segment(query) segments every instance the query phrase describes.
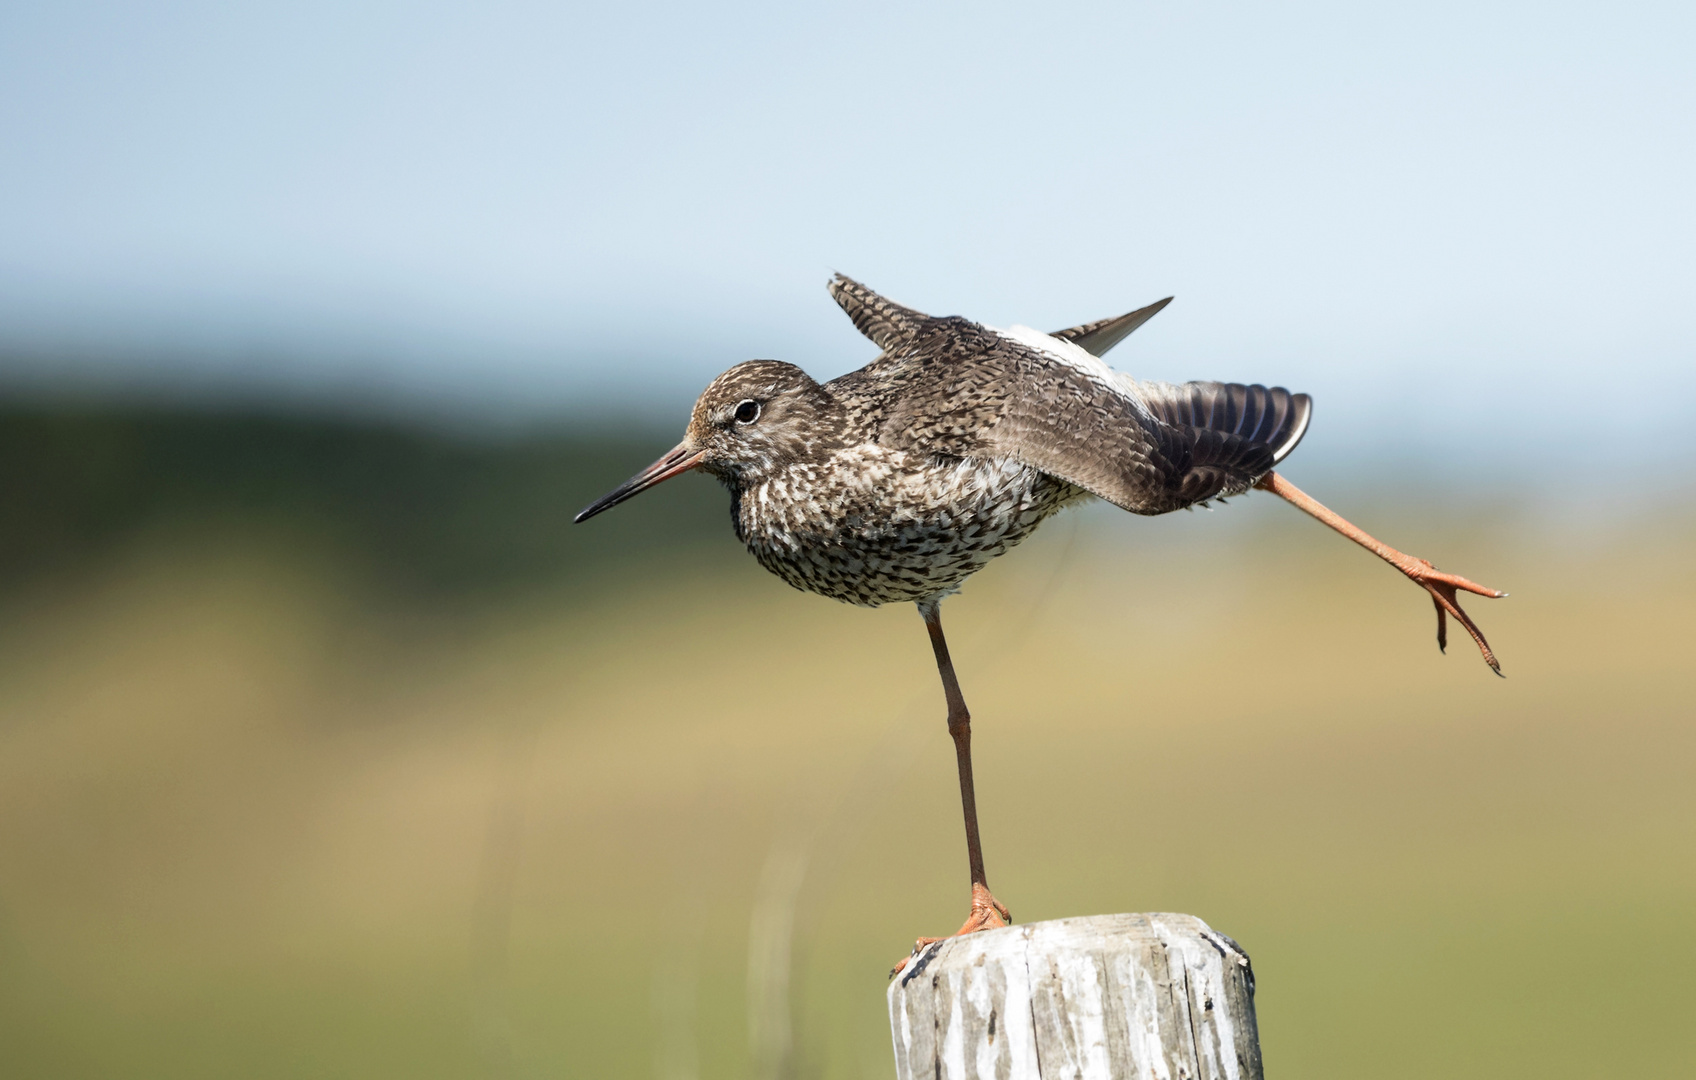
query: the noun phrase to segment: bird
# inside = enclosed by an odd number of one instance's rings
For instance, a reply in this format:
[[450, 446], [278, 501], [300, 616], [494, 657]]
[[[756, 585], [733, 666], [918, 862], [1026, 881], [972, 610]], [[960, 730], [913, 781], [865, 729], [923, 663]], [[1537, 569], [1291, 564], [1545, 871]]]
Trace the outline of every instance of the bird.
[[[971, 887], [968, 917], [955, 936], [1010, 925], [1011, 913], [989, 890], [979, 833], [971, 756], [971, 721], [939, 619], [941, 603], [972, 574], [1029, 536], [1042, 522], [1068, 506], [1097, 498], [1136, 514], [1159, 515], [1257, 491], [1275, 494], [1391, 564], [1428, 593], [1436, 609], [1438, 647], [1446, 652], [1448, 617], [1463, 625], [1496, 675], [1502, 670], [1483, 634], [1458, 604], [1459, 591], [1492, 598], [1507, 596], [1383, 544], [1297, 488], [1273, 469], [1301, 443], [1313, 414], [1310, 395], [1257, 384], [1142, 381], [1108, 367], [1101, 357], [1171, 303], [1171, 296], [1123, 315], [1047, 333], [1016, 325], [1002, 330], [958, 316], [933, 317], [896, 303], [838, 273], [827, 289], [853, 323], [880, 351], [866, 366], [821, 384], [793, 364], [764, 358], [739, 363], [711, 381], [694, 405], [681, 443], [575, 516], [579, 524], [666, 480], [696, 469], [714, 476], [729, 490], [734, 532], [762, 566], [795, 588], [862, 606], [914, 602], [926, 626], [947, 706], [947, 727], [955, 746]], [[941, 938], [919, 938], [909, 959]]]

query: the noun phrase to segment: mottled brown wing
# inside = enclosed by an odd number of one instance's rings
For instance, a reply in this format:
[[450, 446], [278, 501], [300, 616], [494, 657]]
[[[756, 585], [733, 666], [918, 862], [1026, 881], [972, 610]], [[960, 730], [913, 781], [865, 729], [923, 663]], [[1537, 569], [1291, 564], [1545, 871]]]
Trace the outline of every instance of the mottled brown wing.
[[[880, 376], [889, 390], [887, 408], [877, 416], [877, 439], [886, 445], [938, 455], [1010, 459], [1022, 462], [1137, 513], [1160, 513], [1180, 507], [1184, 457], [1181, 438], [1114, 385], [1112, 373], [1094, 360], [1098, 373], [963, 318], [935, 318]], [[848, 390], [851, 376], [838, 381]]]
[[1183, 480], [1189, 464], [1185, 440], [1173, 429], [1167, 428], [1113, 383], [1038, 350], [1025, 350], [1016, 380], [1017, 394], [986, 438], [986, 450], [1012, 458], [1086, 490], [1131, 512], [1157, 515], [1183, 507]]
[[962, 456], [1011, 458], [1066, 481], [1137, 514], [1161, 514], [1212, 498], [1243, 492], [1299, 441], [1310, 411], [1308, 398], [1282, 390], [1215, 383], [1137, 384], [1087, 357], [1065, 356], [1020, 339], [959, 319], [936, 319], [906, 352], [916, 360], [883, 424], [883, 441], [929, 452]]
[[1203, 382], [1184, 384], [1135, 384], [1134, 392], [1102, 385], [1086, 375], [1045, 370], [1030, 385], [1034, 395], [1010, 409], [993, 434], [1019, 460], [1085, 488], [1132, 512], [1157, 514], [1245, 492], [1300, 442], [1311, 414], [1311, 399], [1279, 387]]
[[929, 318], [924, 314], [892, 302], [869, 288], [841, 274], [836, 274], [828, 285], [829, 292], [861, 332], [883, 350], [888, 351], [910, 342], [921, 333]]

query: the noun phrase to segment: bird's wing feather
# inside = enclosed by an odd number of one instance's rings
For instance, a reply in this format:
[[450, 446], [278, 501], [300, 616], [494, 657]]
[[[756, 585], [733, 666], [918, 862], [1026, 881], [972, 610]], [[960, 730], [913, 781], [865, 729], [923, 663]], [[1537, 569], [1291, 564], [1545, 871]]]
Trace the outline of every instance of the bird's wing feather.
[[960, 319], [937, 319], [908, 349], [903, 384], [882, 420], [880, 441], [930, 453], [1015, 459], [1136, 513], [1160, 514], [1212, 498], [1243, 492], [1299, 441], [1309, 414], [1309, 399], [1283, 390], [1215, 383], [1141, 384], [1113, 370], [1074, 343], [1022, 327], [999, 331]]
[[1292, 393], [1282, 387], [1201, 381], [1177, 385], [1157, 382], [1135, 382], [1137, 395], [1162, 423], [1180, 433], [1189, 444], [1189, 465], [1180, 491], [1188, 503], [1244, 491], [1292, 451], [1305, 434], [1311, 415], [1311, 399], [1307, 394]]
[[1138, 513], [1157, 514], [1178, 508], [1187, 463], [1184, 442], [1174, 430], [1161, 423], [1128, 388], [1128, 380], [1076, 344], [1021, 327], [993, 332], [1007, 342], [1018, 361], [1010, 381], [1013, 394], [1001, 419], [985, 433], [986, 448], [998, 455], [1010, 457], [1087, 490], [1123, 508]]
[[1093, 356], [1100, 357], [1162, 310], [1172, 301], [1173, 297], [1168, 297], [1153, 304], [1121, 316], [1101, 320], [1053, 332], [1051, 336], [1059, 339], [1072, 341]]
[[829, 292], [861, 332], [883, 350], [888, 351], [909, 343], [921, 333], [930, 316], [893, 302], [860, 283], [841, 274], [836, 274], [828, 285]]
[[1138, 396], [1160, 420], [1177, 428], [1204, 431], [1238, 441], [1244, 445], [1266, 447], [1274, 464], [1286, 458], [1304, 436], [1311, 417], [1311, 399], [1307, 394], [1293, 393], [1281, 387], [1200, 381], [1177, 385], [1158, 382], [1136, 382]]

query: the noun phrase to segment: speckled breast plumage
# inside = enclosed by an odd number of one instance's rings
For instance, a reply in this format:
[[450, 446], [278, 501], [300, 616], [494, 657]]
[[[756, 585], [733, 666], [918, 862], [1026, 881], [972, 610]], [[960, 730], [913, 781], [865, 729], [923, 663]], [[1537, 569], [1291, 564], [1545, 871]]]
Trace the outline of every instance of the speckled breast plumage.
[[1086, 492], [1030, 467], [1006, 460], [936, 458], [870, 444], [843, 448], [817, 464], [794, 464], [761, 483], [734, 492], [733, 516], [738, 535], [763, 566], [796, 588], [864, 606], [925, 600], [948, 592], [991, 560], [1027, 537], [1043, 520]]

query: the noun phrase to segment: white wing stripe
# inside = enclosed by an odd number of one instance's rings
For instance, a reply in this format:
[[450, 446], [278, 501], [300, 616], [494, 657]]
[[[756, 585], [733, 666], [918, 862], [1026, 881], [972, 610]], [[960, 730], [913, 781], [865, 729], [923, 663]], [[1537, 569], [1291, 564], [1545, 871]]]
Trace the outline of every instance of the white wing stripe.
[[1129, 375], [1112, 369], [1099, 358], [1072, 342], [1022, 325], [1015, 325], [1006, 329], [987, 327], [991, 331], [1068, 365], [1102, 388], [1108, 390], [1128, 402], [1145, 421], [1152, 422], [1154, 418], [1137, 391], [1136, 383]]

